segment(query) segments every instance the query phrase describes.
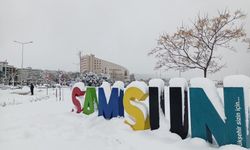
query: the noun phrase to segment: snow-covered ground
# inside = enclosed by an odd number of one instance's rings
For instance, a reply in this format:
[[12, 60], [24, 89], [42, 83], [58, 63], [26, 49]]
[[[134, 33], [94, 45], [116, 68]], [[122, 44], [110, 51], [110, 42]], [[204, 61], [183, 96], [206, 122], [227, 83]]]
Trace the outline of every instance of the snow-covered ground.
[[62, 101], [59, 101], [55, 96], [55, 89], [49, 89], [47, 96], [46, 89], [35, 90], [35, 96], [14, 94], [13, 90], [0, 90], [0, 104], [6, 103], [4, 106], [0, 105], [0, 150], [54, 150], [58, 149], [62, 150], [81, 149], [97, 149], [108, 150], [112, 149], [117, 150], [133, 150], [143, 149], [172, 150], [233, 150], [243, 150], [244, 148], [238, 146], [232, 145], [223, 146], [219, 148], [217, 146], [209, 144], [202, 139], [194, 138], [193, 139], [189, 138], [183, 140], [175, 134], [169, 132], [169, 121], [163, 117], [161, 119], [161, 124], [160, 129], [152, 131], [148, 130], [144, 131], [133, 131], [128, 125], [124, 124], [124, 118], [114, 118], [110, 120], [106, 120], [102, 117], [99, 117], [97, 112], [91, 115], [77, 114], [71, 111], [73, 107], [70, 96], [71, 92], [69, 88], [64, 88]]
[[[56, 88], [42, 89], [37, 89], [36, 87], [34, 91], [35, 95], [31, 96], [29, 87], [24, 87], [21, 89], [14, 89], [0, 90], [0, 106], [16, 105], [21, 104], [33, 102], [49, 99], [51, 97], [55, 97], [56, 95]], [[57, 88], [57, 95], [59, 94], [59, 90]]]

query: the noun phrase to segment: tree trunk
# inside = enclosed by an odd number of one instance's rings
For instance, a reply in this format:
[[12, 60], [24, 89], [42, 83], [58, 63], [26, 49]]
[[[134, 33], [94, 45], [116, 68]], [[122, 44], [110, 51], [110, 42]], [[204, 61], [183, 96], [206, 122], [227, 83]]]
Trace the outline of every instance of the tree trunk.
[[207, 68], [206, 68], [202, 71], [204, 71], [204, 78], [208, 77], [207, 76]]

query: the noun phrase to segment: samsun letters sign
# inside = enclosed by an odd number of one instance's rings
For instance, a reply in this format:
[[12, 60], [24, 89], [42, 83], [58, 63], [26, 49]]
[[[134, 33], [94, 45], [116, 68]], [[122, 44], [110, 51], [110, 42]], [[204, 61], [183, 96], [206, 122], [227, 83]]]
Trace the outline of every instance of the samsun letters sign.
[[[83, 113], [87, 115], [92, 114], [97, 108], [98, 112], [98, 116], [102, 116], [106, 119], [110, 119], [119, 116], [124, 117], [124, 112], [129, 117], [125, 117], [125, 124], [129, 125], [134, 130], [145, 130], [149, 129], [154, 130], [160, 128], [160, 111], [162, 111], [166, 116], [167, 110], [170, 118], [170, 131], [179, 134], [183, 140], [187, 137], [189, 128], [191, 125], [191, 137], [198, 137], [206, 140], [212, 143], [212, 134], [218, 145], [235, 144], [239, 145], [243, 147], [250, 148], [249, 117], [250, 78], [242, 75], [237, 76], [229, 76], [224, 79], [224, 87], [220, 90], [223, 90], [223, 96], [219, 96], [218, 92], [211, 80], [204, 78], [196, 78], [190, 80], [190, 87], [188, 87], [187, 81], [182, 78], [175, 78], [171, 79], [168, 86], [164, 86], [163, 80], [159, 79], [151, 79], [148, 85], [143, 82], [135, 81], [131, 83], [124, 89], [124, 84], [120, 81], [115, 82], [111, 89], [109, 84], [104, 82], [103, 86], [97, 87], [87, 87], [83, 88], [84, 83], [76, 83], [72, 90], [72, 101], [75, 107], [77, 113]], [[79, 100], [81, 96], [83, 98], [83, 102]]]

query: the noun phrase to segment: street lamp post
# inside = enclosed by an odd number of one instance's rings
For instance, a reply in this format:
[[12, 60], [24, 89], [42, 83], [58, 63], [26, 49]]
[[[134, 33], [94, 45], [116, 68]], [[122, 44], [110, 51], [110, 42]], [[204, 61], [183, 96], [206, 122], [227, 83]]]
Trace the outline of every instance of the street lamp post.
[[7, 60], [5, 60], [4, 64], [5, 76], [4, 80], [4, 84], [6, 84], [7, 76]]
[[[23, 71], [23, 60], [24, 46], [26, 44], [30, 44], [34, 42], [32, 41], [26, 42], [14, 41], [12, 41], [16, 43], [21, 44], [22, 50], [22, 57], [21, 68]], [[21, 87], [22, 85], [22, 75], [20, 75], [21, 83]]]

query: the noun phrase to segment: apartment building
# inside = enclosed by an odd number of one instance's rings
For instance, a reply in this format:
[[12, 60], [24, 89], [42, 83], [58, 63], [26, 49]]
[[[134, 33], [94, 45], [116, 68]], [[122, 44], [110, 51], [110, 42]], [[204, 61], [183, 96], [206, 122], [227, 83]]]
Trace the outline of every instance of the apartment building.
[[16, 73], [16, 68], [14, 66], [10, 65], [9, 65], [7, 61], [1, 61], [0, 64], [0, 83], [9, 84], [13, 79], [14, 77], [15, 79]]
[[124, 81], [129, 81], [129, 72], [126, 68], [122, 66], [105, 60], [95, 57], [95, 55], [91, 54], [89, 55], [80, 55], [80, 71], [81, 73], [88, 72], [92, 72], [98, 74], [102, 74], [100, 73], [107, 74], [108, 74], [112, 80], [117, 81], [117, 80]]

